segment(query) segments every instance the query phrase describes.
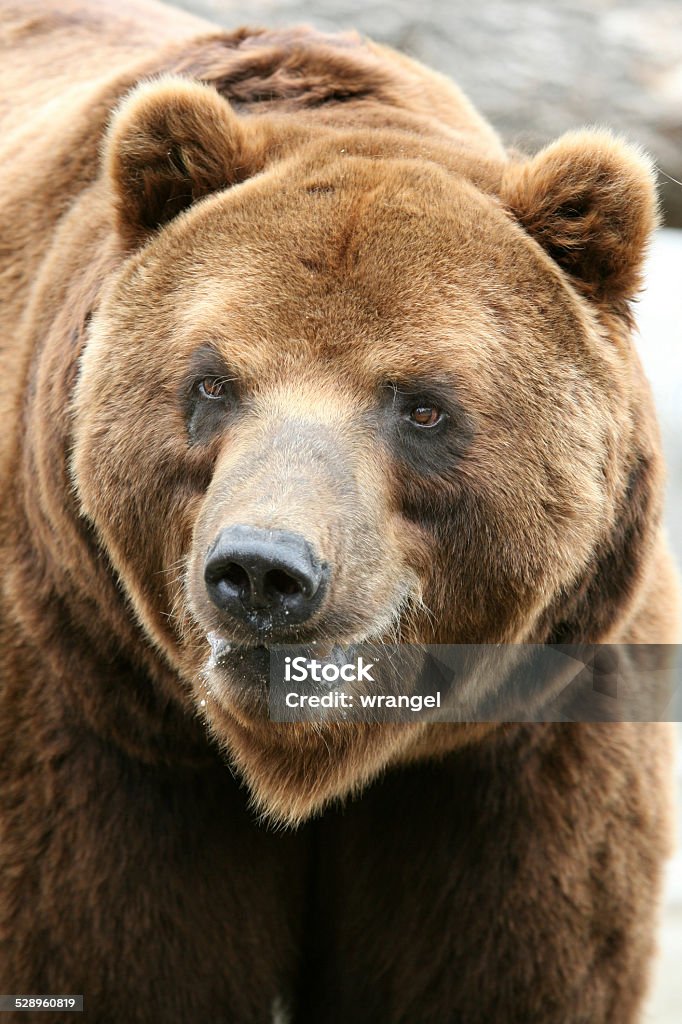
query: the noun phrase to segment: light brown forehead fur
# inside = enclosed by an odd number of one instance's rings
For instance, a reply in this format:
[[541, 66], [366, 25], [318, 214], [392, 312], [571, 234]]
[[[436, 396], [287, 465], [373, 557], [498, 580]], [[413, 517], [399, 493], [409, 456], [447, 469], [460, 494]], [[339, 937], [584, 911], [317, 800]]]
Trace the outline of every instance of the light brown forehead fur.
[[[541, 344], [547, 350], [586, 344], [590, 319], [554, 264], [503, 209], [497, 198], [431, 161], [357, 156], [329, 142], [311, 164], [310, 156], [294, 157], [230, 190], [208, 198], [180, 217], [138, 255], [122, 279], [121, 317], [129, 317], [132, 328], [165, 329], [171, 348], [211, 343], [228, 349], [235, 369], [249, 375], [275, 369], [278, 365], [361, 356], [369, 374], [438, 372], [452, 360], [453, 346], [463, 361], [479, 359], [481, 339], [494, 338], [500, 344]], [[480, 344], [466, 354], [468, 340]], [[136, 296], [145, 296], [142, 310]]]

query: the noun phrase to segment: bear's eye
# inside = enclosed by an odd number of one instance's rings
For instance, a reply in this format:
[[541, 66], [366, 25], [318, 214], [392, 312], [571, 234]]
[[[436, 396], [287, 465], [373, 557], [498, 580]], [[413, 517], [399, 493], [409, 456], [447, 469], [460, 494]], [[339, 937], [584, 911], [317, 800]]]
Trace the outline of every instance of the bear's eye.
[[229, 378], [221, 377], [205, 377], [199, 381], [198, 386], [199, 393], [203, 398], [210, 399], [219, 399], [225, 396], [227, 386], [229, 382]]
[[422, 428], [430, 428], [436, 426], [443, 418], [443, 413], [437, 406], [433, 406], [425, 403], [420, 404], [411, 409], [407, 417], [409, 421]]

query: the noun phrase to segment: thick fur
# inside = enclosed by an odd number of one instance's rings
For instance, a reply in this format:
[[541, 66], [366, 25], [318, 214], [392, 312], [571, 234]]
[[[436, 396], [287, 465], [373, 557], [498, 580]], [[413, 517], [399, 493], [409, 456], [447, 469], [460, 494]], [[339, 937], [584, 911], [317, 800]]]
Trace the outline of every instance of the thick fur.
[[[284, 726], [267, 720], [258, 683], [242, 685], [252, 651], [245, 627], [221, 618], [203, 588], [203, 559], [219, 529], [242, 522], [304, 533], [333, 571], [329, 595], [307, 629], [305, 642], [422, 641], [431, 643], [610, 642], [665, 644], [677, 641], [676, 582], [661, 530], [662, 464], [652, 401], [631, 341], [631, 308], [657, 209], [651, 168], [640, 152], [602, 131], [568, 135], [530, 159], [509, 152], [453, 84], [412, 61], [354, 35], [326, 36], [311, 30], [218, 32], [204, 22], [152, 3], [65, 3], [2, 4], [0, 247], [0, 452], [2, 587], [0, 594], [0, 946], [0, 992], [84, 992], [87, 1018], [98, 1024], [264, 1023], [283, 1008], [295, 1023], [629, 1024], [638, 1021], [652, 957], [662, 863], [670, 848], [670, 732], [664, 725], [546, 725]], [[440, 441], [411, 441], [397, 409], [435, 391], [449, 416]], [[206, 411], [195, 392], [202, 375], [229, 380], [231, 399]], [[210, 663], [207, 634], [229, 635], [235, 659]], [[62, 1019], [43, 1013], [8, 1016], [19, 1021]]]

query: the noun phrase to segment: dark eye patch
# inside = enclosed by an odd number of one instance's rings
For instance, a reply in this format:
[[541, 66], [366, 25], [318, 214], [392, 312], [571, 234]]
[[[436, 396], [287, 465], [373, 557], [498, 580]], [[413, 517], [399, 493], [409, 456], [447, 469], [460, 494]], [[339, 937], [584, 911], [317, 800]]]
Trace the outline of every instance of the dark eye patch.
[[237, 378], [230, 371], [221, 355], [212, 346], [208, 345], [195, 350], [180, 389], [180, 398], [183, 408], [190, 444], [208, 443], [224, 426], [236, 409], [238, 401]]
[[[464, 455], [473, 438], [473, 423], [458, 399], [452, 385], [441, 382], [411, 380], [407, 382], [389, 382], [381, 388], [381, 430], [396, 459], [423, 476], [448, 475]], [[433, 415], [425, 416], [425, 410], [430, 410]]]

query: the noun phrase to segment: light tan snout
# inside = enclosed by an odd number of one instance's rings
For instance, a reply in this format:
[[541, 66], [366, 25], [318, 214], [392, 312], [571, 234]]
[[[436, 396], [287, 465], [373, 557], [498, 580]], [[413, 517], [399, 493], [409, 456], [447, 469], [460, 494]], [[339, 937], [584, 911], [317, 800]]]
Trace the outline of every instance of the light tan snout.
[[394, 538], [389, 489], [383, 466], [362, 423], [339, 415], [305, 414], [271, 408], [268, 415], [252, 416], [237, 438], [227, 440], [196, 521], [190, 575], [191, 599], [196, 616], [205, 628], [243, 645], [307, 642], [314, 640], [349, 642], [380, 633], [398, 615], [411, 581]]

